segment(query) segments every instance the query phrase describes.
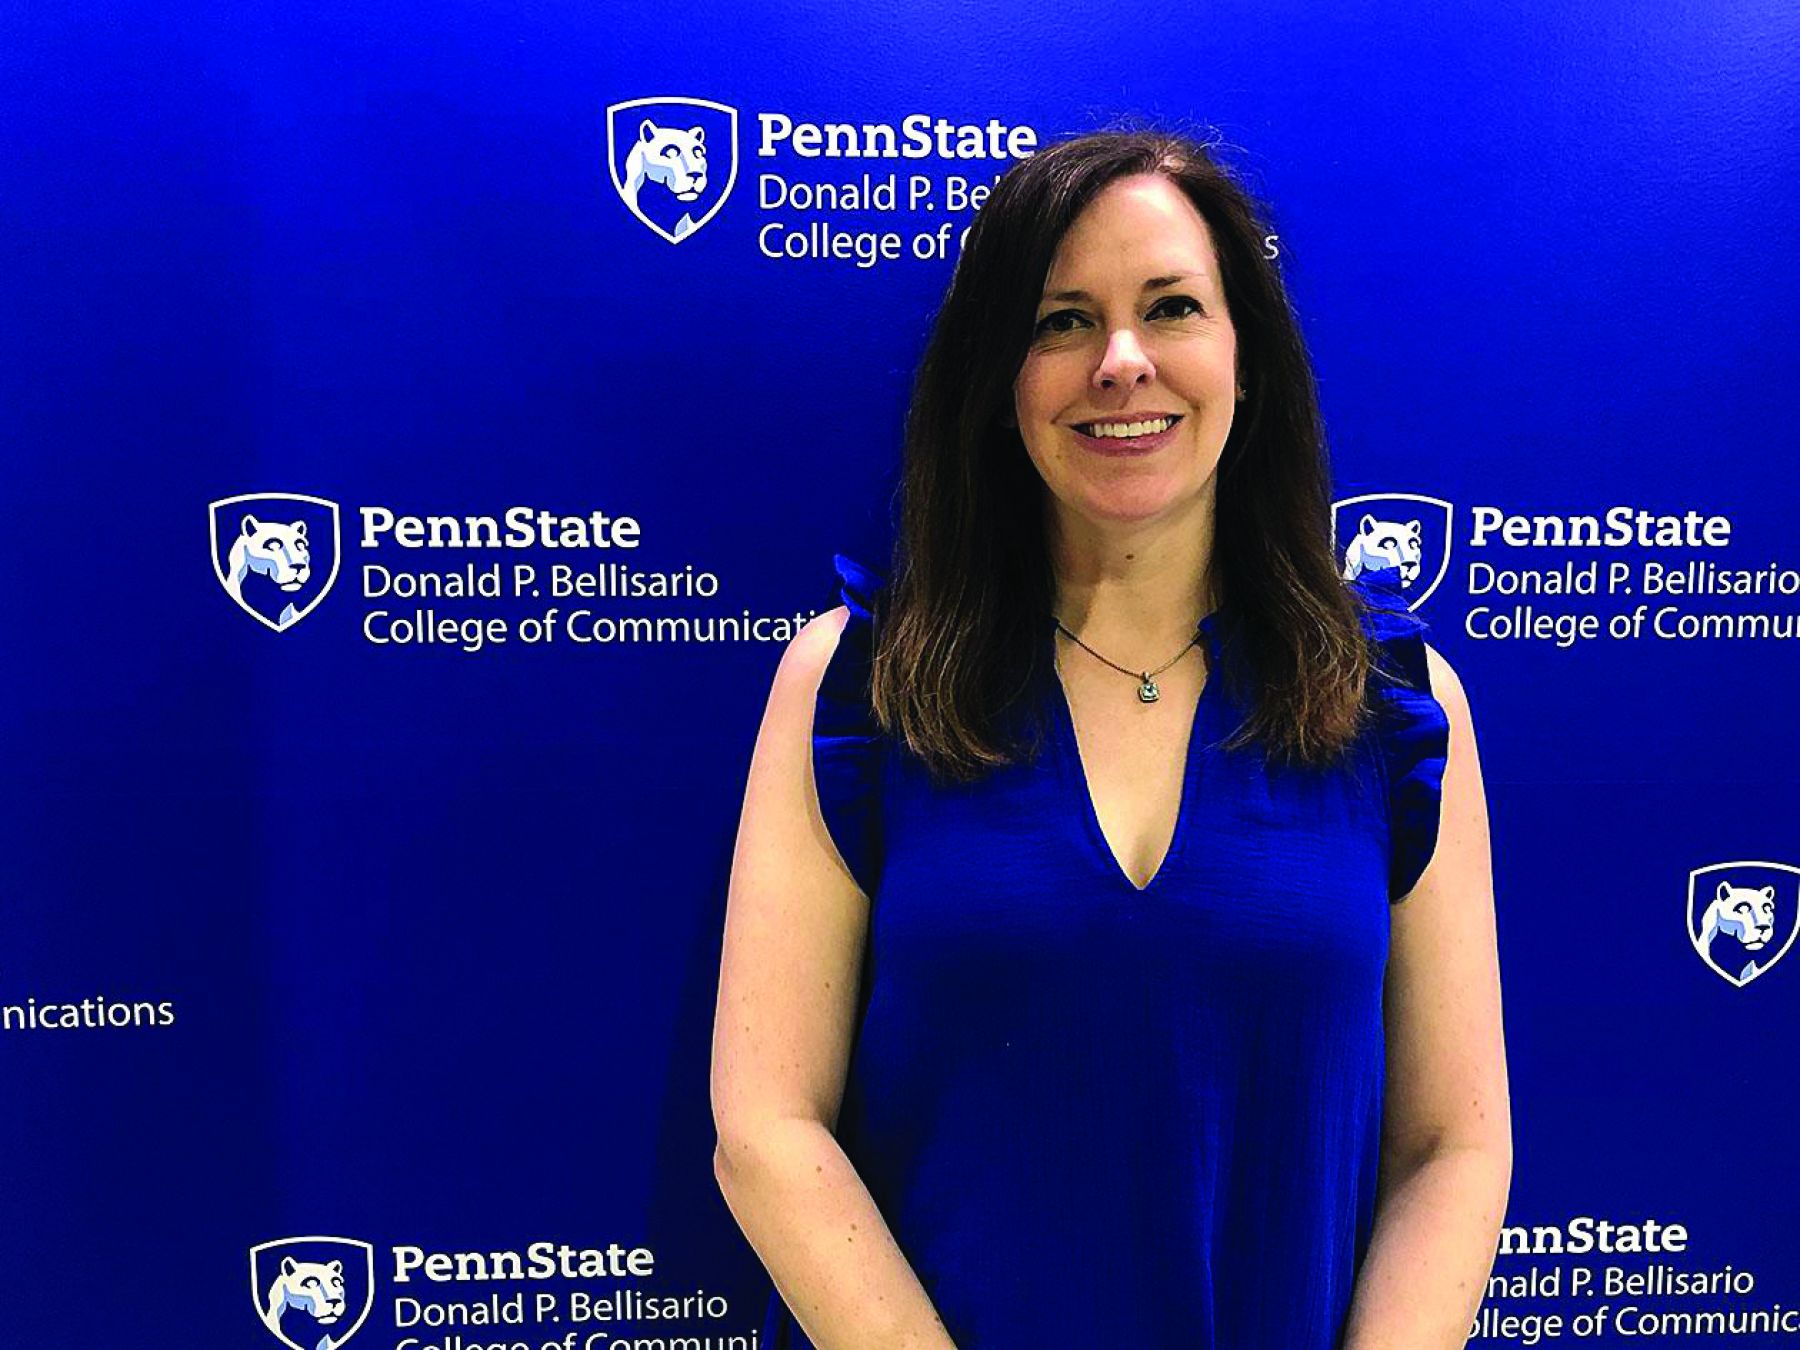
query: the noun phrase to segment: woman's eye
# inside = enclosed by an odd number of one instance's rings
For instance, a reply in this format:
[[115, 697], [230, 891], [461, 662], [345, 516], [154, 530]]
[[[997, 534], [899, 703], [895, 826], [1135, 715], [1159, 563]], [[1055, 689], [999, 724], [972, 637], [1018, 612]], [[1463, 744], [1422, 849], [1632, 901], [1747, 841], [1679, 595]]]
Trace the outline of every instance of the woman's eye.
[[[1186, 318], [1191, 313], [1203, 312], [1198, 302], [1187, 296], [1171, 296], [1157, 303], [1149, 312], [1152, 317], [1160, 315], [1175, 318]], [[1077, 310], [1062, 310], [1046, 316], [1038, 322], [1034, 331], [1039, 334], [1054, 333], [1066, 333], [1073, 330], [1062, 322], [1071, 319], [1083, 324], [1087, 321]]]
[[1038, 322], [1034, 331], [1038, 333], [1057, 332], [1068, 332], [1069, 328], [1056, 326], [1058, 321], [1066, 319], [1080, 319], [1080, 315], [1074, 310], [1062, 310], [1046, 316]]

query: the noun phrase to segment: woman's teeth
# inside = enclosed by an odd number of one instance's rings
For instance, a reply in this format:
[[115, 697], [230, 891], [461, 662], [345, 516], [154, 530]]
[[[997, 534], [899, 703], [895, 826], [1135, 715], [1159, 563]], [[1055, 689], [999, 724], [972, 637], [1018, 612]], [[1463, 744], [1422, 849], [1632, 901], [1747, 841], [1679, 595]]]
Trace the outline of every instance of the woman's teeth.
[[1098, 438], [1113, 438], [1124, 439], [1160, 433], [1174, 424], [1179, 418], [1163, 418], [1152, 421], [1125, 423], [1099, 423], [1077, 424], [1077, 429], [1088, 435]]

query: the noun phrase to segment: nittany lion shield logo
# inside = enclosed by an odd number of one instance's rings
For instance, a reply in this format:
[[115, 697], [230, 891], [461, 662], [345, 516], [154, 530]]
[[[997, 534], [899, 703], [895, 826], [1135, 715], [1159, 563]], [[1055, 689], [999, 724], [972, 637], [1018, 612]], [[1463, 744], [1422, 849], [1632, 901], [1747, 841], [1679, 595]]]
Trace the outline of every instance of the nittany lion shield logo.
[[1415, 610], [1435, 591], [1449, 570], [1452, 504], [1444, 500], [1412, 493], [1379, 493], [1348, 497], [1334, 504], [1332, 522], [1334, 543], [1343, 577], [1353, 580], [1367, 572], [1388, 572], [1388, 580], [1404, 595], [1409, 610]]
[[340, 558], [339, 511], [337, 504], [319, 497], [286, 493], [260, 493], [231, 497], [210, 503], [211, 550], [214, 570], [227, 594], [250, 615], [277, 632], [289, 628], [313, 610], [328, 593], [338, 573]]
[[348, 1342], [362, 1326], [372, 1307], [374, 1295], [374, 1248], [370, 1243], [341, 1237], [309, 1236], [266, 1242], [250, 1248], [251, 1291], [258, 1315], [271, 1334], [292, 1350], [331, 1350]]
[[1786, 954], [1800, 931], [1800, 867], [1765, 861], [1743, 861], [1712, 864], [1689, 873], [1687, 923], [1691, 943], [1706, 965], [1735, 986], [1742, 987], [1768, 971]]
[[673, 245], [684, 241], [714, 217], [730, 194], [738, 172], [737, 109], [704, 99], [671, 96], [635, 99], [607, 107], [608, 168], [614, 185], [629, 211], [646, 226]]

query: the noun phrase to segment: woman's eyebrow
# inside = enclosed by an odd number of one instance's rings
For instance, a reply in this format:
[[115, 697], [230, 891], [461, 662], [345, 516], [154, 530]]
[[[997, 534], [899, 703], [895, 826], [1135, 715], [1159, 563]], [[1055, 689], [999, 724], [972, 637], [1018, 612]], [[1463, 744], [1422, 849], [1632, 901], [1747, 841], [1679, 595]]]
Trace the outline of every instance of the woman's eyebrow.
[[[1154, 277], [1145, 281], [1141, 289], [1147, 291], [1170, 286], [1187, 279], [1204, 279], [1199, 273], [1176, 273], [1170, 275]], [[1044, 294], [1043, 301], [1067, 301], [1092, 302], [1094, 298], [1086, 292], [1078, 289], [1073, 289]]]

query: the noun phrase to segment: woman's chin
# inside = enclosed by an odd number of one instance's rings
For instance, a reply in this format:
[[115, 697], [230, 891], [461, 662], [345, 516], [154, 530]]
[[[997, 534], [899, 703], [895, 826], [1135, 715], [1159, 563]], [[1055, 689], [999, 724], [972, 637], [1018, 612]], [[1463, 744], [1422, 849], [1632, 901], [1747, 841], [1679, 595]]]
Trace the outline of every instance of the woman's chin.
[[1113, 483], [1084, 494], [1079, 511], [1092, 522], [1111, 526], [1144, 524], [1179, 515], [1192, 504], [1192, 497], [1175, 490], [1172, 485], [1147, 478], [1138, 484]]

